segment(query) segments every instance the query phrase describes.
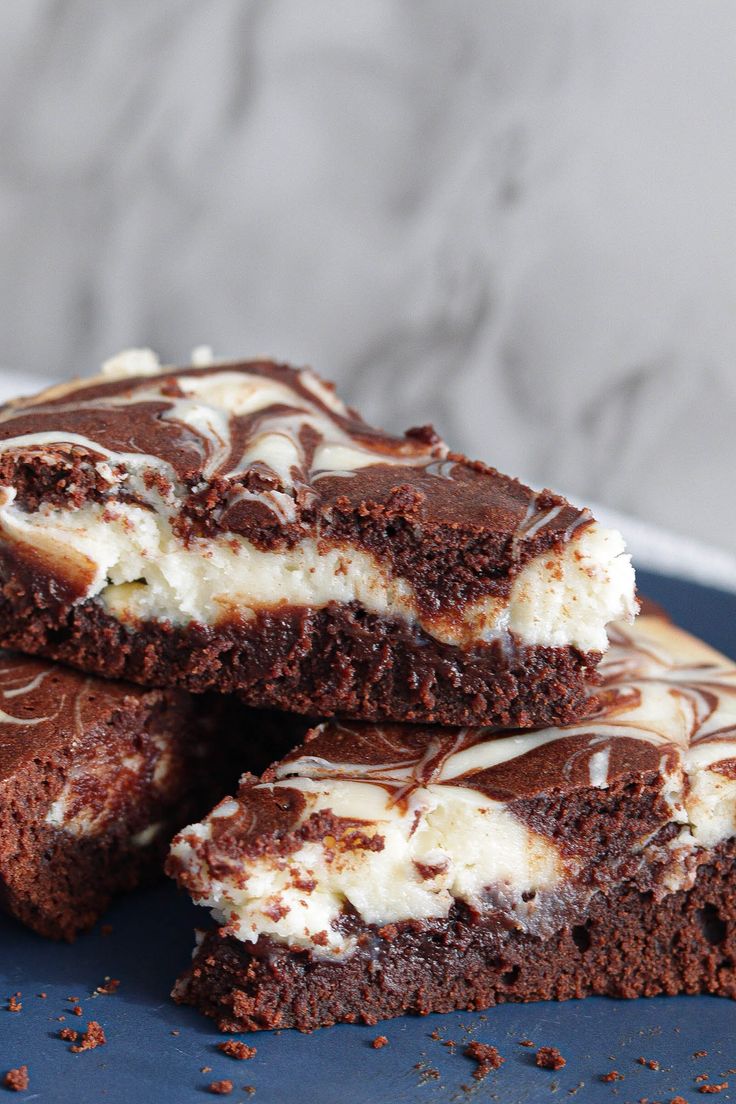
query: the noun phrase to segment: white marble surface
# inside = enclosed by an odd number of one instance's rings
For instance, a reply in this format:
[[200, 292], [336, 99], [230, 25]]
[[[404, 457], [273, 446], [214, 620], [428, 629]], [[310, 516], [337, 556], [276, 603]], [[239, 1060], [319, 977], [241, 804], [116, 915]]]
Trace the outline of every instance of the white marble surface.
[[128, 344], [150, 344], [171, 360], [208, 341], [220, 355], [265, 352], [315, 364], [372, 417], [394, 428], [431, 419], [455, 445], [526, 477], [736, 552], [736, 445], [736, 6], [729, 0], [452, 0], [118, 0], [2, 0], [0, 21], [0, 360], [48, 378], [92, 370], [102, 358]]

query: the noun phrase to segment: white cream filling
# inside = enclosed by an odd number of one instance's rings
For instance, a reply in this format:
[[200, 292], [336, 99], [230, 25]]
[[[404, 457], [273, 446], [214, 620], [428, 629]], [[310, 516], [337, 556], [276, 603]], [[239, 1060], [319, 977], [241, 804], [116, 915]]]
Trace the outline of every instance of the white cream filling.
[[[703, 848], [712, 848], [722, 841], [736, 834], [736, 779], [718, 773], [717, 764], [711, 769], [690, 770], [690, 786], [684, 802], [690, 826], [689, 830], [696, 845]], [[725, 752], [719, 752], [719, 758], [726, 758]], [[736, 757], [736, 748], [731, 756]]]
[[606, 623], [633, 615], [634, 574], [620, 535], [592, 524], [567, 544], [561, 554], [542, 554], [526, 564], [515, 580], [508, 601], [492, 596], [432, 619], [419, 613], [414, 590], [406, 579], [391, 575], [371, 554], [350, 546], [330, 547], [309, 538], [289, 550], [263, 551], [238, 534], [223, 534], [213, 538], [195, 538], [186, 546], [174, 536], [167, 516], [129, 503], [89, 504], [75, 511], [45, 507], [28, 514], [14, 505], [12, 492], [7, 492], [0, 508], [0, 535], [34, 550], [83, 585], [83, 598], [96, 598], [118, 619], [154, 619], [179, 624], [214, 624], [230, 615], [248, 616], [255, 610], [286, 604], [321, 608], [330, 602], [357, 602], [370, 612], [415, 622], [437, 639], [453, 645], [504, 638], [510, 630], [526, 645], [574, 646], [582, 650], [606, 650]]
[[[431, 785], [414, 791], [406, 808], [387, 804], [386, 790], [379, 786], [343, 780], [329, 785], [301, 777], [273, 785], [302, 790], [307, 802], [303, 818], [325, 809], [340, 817], [365, 819], [365, 833], [384, 837], [383, 850], [326, 846], [324, 841], [307, 843], [279, 863], [273, 856], [249, 861], [227, 878], [214, 879], [187, 838], [210, 839], [212, 817], [231, 816], [237, 807], [227, 801], [202, 823], [184, 830], [175, 840], [171, 852], [200, 880], [201, 896], [194, 890], [195, 901], [213, 909], [218, 920], [226, 920], [232, 933], [244, 941], [256, 941], [261, 934], [295, 946], [312, 946], [318, 954], [349, 952], [353, 942], [333, 926], [348, 902], [367, 924], [385, 924], [408, 918], [446, 917], [455, 898], [480, 906], [486, 887], [501, 887], [513, 902], [521, 929], [535, 905], [521, 896], [556, 886], [563, 876], [563, 864], [554, 846], [522, 824], [504, 805], [467, 788]], [[433, 876], [423, 878], [417, 863], [437, 871]], [[304, 889], [304, 878], [314, 879], [315, 889]], [[324, 932], [326, 943], [312, 941]]]

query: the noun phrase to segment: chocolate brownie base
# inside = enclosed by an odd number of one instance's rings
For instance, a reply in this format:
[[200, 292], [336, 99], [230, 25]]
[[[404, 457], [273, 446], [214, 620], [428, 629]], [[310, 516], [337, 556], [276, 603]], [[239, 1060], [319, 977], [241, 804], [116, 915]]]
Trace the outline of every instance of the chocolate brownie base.
[[262, 941], [251, 948], [236, 939], [209, 932], [197, 950], [192, 966], [173, 990], [176, 1002], [193, 1005], [216, 1021], [220, 1030], [237, 1032], [292, 1027], [307, 1031], [341, 1022], [374, 1022], [403, 1014], [475, 1010], [510, 1001], [563, 1000], [595, 995], [629, 998], [644, 996], [705, 993], [736, 998], [736, 849], [732, 840], [715, 850], [709, 862], [700, 866], [693, 888], [669, 894], [659, 901], [630, 882], [593, 897], [585, 914], [546, 940], [517, 931], [503, 931], [495, 920], [474, 917], [461, 905], [446, 919], [406, 922], [375, 932], [345, 960], [333, 963]]
[[108, 677], [122, 678], [148, 686], [180, 686], [197, 693], [210, 689], [237, 693], [251, 706], [274, 708], [315, 716], [360, 716], [368, 720], [424, 721], [447, 725], [471, 723], [522, 727], [568, 723], [591, 708], [585, 685], [595, 681], [594, 665], [600, 656], [570, 648], [502, 646], [498, 641], [465, 649], [447, 646], [407, 624], [333, 602], [322, 609], [294, 608], [261, 611], [250, 620], [212, 626], [145, 622], [129, 629], [92, 600], [66, 607], [49, 601], [48, 595], [17, 581], [5, 585], [0, 600], [0, 643], [33, 654], [41, 654]]

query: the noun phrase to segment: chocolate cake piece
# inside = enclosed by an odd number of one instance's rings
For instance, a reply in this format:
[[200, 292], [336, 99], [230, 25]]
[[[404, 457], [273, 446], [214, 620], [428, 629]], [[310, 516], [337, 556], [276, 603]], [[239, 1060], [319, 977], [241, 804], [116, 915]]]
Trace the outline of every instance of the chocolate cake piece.
[[736, 665], [661, 618], [645, 617], [632, 628], [613, 627], [595, 711], [587, 720], [566, 726], [505, 734], [490, 730], [328, 723], [261, 778], [244, 778], [236, 798], [226, 798], [208, 817], [177, 835], [166, 868], [197, 902], [210, 906], [220, 927], [202, 934], [192, 964], [174, 989], [175, 1000], [194, 1005], [228, 1031], [291, 1027], [307, 1030], [341, 1021], [370, 1022], [404, 1013], [483, 1008], [497, 1003], [608, 994], [620, 997], [698, 991], [736, 996]]
[[[44, 936], [69, 939], [95, 922], [116, 892], [128, 890], [160, 873], [172, 834], [191, 818], [201, 815], [236, 782], [242, 766], [258, 761], [262, 770], [269, 760], [251, 730], [252, 712], [234, 702], [193, 696], [176, 689], [144, 691], [133, 685], [101, 680], [49, 662], [0, 651], [0, 906]], [[266, 734], [270, 752], [279, 744], [273, 732]]]
[[312, 372], [265, 361], [168, 370], [139, 354], [114, 361], [105, 377], [68, 384], [0, 409], [0, 641], [29, 653], [48, 655], [81, 668], [154, 686], [239, 692], [249, 704], [310, 714], [424, 722], [518, 725], [574, 720], [585, 703], [584, 685], [606, 645], [605, 625], [635, 611], [633, 572], [620, 536], [550, 491], [538, 493], [486, 466], [455, 455], [427, 426], [395, 437], [369, 426]]

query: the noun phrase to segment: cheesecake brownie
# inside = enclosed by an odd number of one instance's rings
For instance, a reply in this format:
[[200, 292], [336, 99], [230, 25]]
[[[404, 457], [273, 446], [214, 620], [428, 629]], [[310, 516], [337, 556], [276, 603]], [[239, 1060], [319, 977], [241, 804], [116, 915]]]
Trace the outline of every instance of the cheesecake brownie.
[[329, 722], [261, 778], [245, 778], [238, 793], [175, 838], [167, 869], [199, 902], [212, 908], [218, 927], [202, 935], [191, 966], [175, 988], [175, 999], [196, 1006], [228, 1031], [292, 1027], [308, 1030], [340, 1021], [374, 1021], [404, 1013], [476, 1009], [503, 1002], [608, 994], [621, 997], [699, 991], [736, 996], [736, 666], [663, 619], [645, 616], [633, 628], [613, 627], [593, 715], [571, 726], [514, 732]]
[[[93, 678], [51, 662], [0, 651], [0, 906], [46, 937], [69, 939], [95, 922], [116, 892], [130, 889], [160, 872], [172, 834], [194, 816], [201, 815], [235, 783], [243, 766], [257, 760], [262, 770], [268, 761], [251, 731], [252, 713], [236, 703], [192, 696], [178, 689], [142, 691], [139, 687]], [[269, 747], [277, 746], [272, 733], [266, 733]]]
[[396, 437], [370, 427], [312, 372], [265, 361], [167, 370], [139, 355], [108, 365], [108, 376], [65, 385], [0, 409], [0, 641], [32, 654], [44, 654], [84, 669], [151, 685], [239, 692], [250, 705], [281, 708], [316, 716], [529, 726], [573, 720], [585, 703], [584, 684], [606, 646], [605, 625], [635, 611], [633, 572], [619, 533], [600, 528], [591, 516], [549, 491], [536, 492], [497, 471], [452, 453], [428, 426]]

